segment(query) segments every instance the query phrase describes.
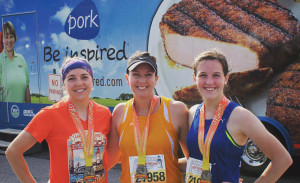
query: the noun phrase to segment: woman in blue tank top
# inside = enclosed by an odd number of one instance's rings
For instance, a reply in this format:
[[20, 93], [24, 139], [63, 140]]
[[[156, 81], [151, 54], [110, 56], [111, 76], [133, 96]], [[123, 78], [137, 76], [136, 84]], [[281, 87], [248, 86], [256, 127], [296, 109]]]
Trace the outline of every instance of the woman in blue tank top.
[[267, 155], [271, 162], [262, 175], [258, 178], [257, 182], [276, 182], [292, 163], [292, 160], [288, 152], [274, 136], [268, 132], [264, 126], [256, 116], [246, 109], [233, 102], [228, 100], [224, 95], [224, 87], [228, 81], [228, 67], [226, 59], [221, 53], [214, 49], [200, 54], [194, 61], [194, 72], [193, 77], [199, 91], [203, 99], [203, 104], [193, 106], [190, 110], [189, 119], [189, 123], [190, 129], [187, 138], [187, 144], [189, 152], [189, 158], [186, 173], [187, 182], [196, 182], [199, 180], [206, 182], [212, 182], [216, 183], [227, 182], [239, 183], [240, 162], [246, 141], [249, 138]]

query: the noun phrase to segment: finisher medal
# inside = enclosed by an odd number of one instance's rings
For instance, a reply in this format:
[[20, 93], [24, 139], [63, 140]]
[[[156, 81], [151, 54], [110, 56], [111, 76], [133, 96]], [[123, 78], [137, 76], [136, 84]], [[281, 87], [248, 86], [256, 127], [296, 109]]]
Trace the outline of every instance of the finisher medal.
[[201, 178], [199, 179], [206, 181], [204, 182], [208, 181], [206, 182], [211, 182], [212, 176], [211, 172], [208, 170], [203, 170], [201, 174]]
[[152, 99], [149, 111], [148, 110], [148, 115], [146, 123], [144, 130], [142, 134], [140, 132], [140, 126], [138, 116], [134, 107], [134, 99], [132, 103], [133, 123], [135, 142], [136, 148], [138, 156], [138, 162], [135, 176], [136, 182], [142, 181], [145, 182], [148, 177], [147, 176], [146, 157], [146, 149], [148, 133], [150, 120], [150, 117], [159, 99], [155, 96], [153, 96]]
[[141, 181], [145, 181], [147, 178], [147, 169], [146, 165], [142, 165], [138, 164], [136, 171], [136, 175], [135, 176], [137, 180]]
[[93, 167], [94, 166], [87, 166], [86, 168], [85, 166], [84, 176], [84, 180], [85, 182], [94, 181], [95, 179], [95, 173]]

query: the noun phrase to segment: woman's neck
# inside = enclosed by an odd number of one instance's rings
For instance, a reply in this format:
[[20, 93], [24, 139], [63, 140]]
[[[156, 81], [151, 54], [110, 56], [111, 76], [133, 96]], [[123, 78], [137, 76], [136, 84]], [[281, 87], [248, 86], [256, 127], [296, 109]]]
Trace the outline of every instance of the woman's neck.
[[219, 105], [221, 101], [223, 96], [222, 96], [220, 97], [219, 97], [213, 100], [205, 100], [204, 98], [205, 112], [205, 119], [211, 119], [213, 118], [218, 106]]
[[[134, 101], [134, 105], [133, 103], [136, 112], [138, 116], [148, 116], [148, 112], [149, 112], [152, 100], [152, 97], [150, 97], [145, 99], [141, 99], [135, 98]], [[155, 108], [152, 113], [156, 111], [157, 107], [158, 105], [159, 107], [159, 101], [158, 101]]]
[[13, 60], [14, 54], [14, 50], [10, 51], [6, 51], [5, 49], [5, 52], [8, 57], [12, 62]]
[[88, 115], [88, 110], [89, 100], [85, 101], [75, 101], [70, 99], [71, 102], [75, 108], [77, 113], [78, 113], [78, 115], [81, 119], [85, 121], [86, 119], [87, 121]]

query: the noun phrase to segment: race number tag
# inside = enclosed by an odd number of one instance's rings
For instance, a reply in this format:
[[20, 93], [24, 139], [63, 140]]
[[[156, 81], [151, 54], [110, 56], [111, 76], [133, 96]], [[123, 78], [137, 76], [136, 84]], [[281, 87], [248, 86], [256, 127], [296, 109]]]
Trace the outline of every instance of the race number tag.
[[165, 164], [164, 155], [160, 154], [158, 155], [147, 155], [146, 157], [147, 177], [145, 181], [137, 181], [135, 176], [138, 164], [138, 156], [133, 156], [129, 157], [130, 173], [131, 177], [131, 181], [132, 183], [143, 182], [152, 182], [159, 183], [166, 182], [166, 169]]
[[[201, 177], [202, 171], [203, 173], [202, 166], [202, 161], [194, 158], [189, 157], [188, 162], [187, 160], [186, 175], [186, 183], [200, 183]], [[209, 168], [211, 171], [211, 165], [210, 163]]]

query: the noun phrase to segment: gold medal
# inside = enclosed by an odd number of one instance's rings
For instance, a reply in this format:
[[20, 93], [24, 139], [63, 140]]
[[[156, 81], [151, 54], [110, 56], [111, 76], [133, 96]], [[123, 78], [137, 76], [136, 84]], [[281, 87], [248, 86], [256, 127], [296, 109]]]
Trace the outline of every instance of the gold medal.
[[144, 165], [138, 164], [136, 171], [136, 175], [135, 176], [138, 181], [145, 181], [147, 178], [147, 169], [146, 165]]
[[96, 180], [95, 179], [95, 173], [93, 167], [94, 166], [87, 166], [86, 168], [85, 166], [84, 177], [84, 182], [88, 182]]
[[211, 172], [208, 170], [203, 170], [201, 174], [201, 175], [200, 179], [206, 181], [207, 182], [211, 182], [212, 176]]

